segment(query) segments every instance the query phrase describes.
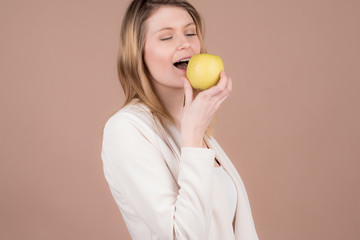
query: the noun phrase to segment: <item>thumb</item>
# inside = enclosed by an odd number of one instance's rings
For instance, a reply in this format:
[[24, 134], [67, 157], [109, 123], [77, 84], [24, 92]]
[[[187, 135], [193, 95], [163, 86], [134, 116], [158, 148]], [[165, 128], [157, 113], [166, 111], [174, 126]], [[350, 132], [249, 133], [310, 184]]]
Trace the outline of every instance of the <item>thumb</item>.
[[189, 82], [187, 78], [183, 77], [182, 79], [184, 84], [185, 102], [185, 106], [186, 105], [192, 104], [191, 103], [193, 99], [193, 92], [192, 87]]

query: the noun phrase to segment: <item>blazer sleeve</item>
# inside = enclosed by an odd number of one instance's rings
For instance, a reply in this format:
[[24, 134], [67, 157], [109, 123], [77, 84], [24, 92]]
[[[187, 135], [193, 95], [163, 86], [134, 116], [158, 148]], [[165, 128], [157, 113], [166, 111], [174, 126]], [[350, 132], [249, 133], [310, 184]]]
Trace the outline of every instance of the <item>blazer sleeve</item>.
[[200, 148], [182, 148], [180, 161], [178, 183], [174, 178], [164, 160], [163, 155], [153, 141], [147, 138], [142, 129], [138, 124], [125, 116], [109, 119], [104, 128], [102, 156], [105, 176], [110, 186], [121, 194], [153, 232], [161, 239], [207, 239], [210, 225], [213, 205], [212, 199], [213, 173], [213, 165], [215, 153], [212, 149]]

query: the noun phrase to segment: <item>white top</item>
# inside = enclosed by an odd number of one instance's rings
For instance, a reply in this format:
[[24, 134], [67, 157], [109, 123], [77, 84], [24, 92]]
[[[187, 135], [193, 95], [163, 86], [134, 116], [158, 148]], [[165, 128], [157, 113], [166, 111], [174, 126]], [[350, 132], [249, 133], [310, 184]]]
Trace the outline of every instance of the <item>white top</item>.
[[[174, 125], [166, 125], [168, 132], [164, 132], [162, 127], [157, 126], [149, 109], [143, 104], [135, 102], [126, 106], [112, 116], [105, 124], [101, 156], [103, 164], [104, 174], [114, 199], [118, 206], [131, 236], [132, 240], [182, 240], [186, 239], [213, 240], [258, 240], [245, 187], [241, 178], [231, 161], [214, 138], [204, 138], [209, 148], [198, 148], [182, 147], [181, 140], [181, 134]], [[228, 210], [223, 205], [228, 202], [223, 185], [214, 172], [214, 164], [215, 156], [234, 183], [237, 191], [237, 201], [235, 218], [232, 222]]]
[[223, 168], [222, 166], [218, 167], [214, 167], [214, 171], [218, 177], [221, 182], [228, 201], [229, 212], [232, 220], [234, 219], [235, 213], [236, 208], [237, 196], [236, 188], [234, 183], [230, 177], [227, 173]]

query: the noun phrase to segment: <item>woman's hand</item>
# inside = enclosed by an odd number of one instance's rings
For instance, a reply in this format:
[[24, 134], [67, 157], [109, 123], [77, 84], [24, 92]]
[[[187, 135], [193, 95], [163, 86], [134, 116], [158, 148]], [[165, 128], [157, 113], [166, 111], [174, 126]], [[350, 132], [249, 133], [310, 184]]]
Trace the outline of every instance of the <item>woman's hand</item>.
[[210, 88], [201, 92], [193, 100], [193, 91], [191, 86], [189, 82], [186, 78], [183, 78], [184, 85], [185, 99], [185, 104], [181, 120], [181, 125], [182, 147], [203, 147], [203, 137], [207, 128], [210, 123], [213, 116], [223, 102], [230, 94], [232, 90], [232, 82], [231, 78], [226, 75], [224, 71], [220, 75], [220, 79], [217, 85]]

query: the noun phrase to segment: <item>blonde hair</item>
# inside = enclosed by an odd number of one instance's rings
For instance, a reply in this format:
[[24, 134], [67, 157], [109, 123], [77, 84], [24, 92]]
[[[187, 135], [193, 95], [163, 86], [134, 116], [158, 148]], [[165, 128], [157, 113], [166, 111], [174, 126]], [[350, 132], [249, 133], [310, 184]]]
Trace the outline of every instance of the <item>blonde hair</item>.
[[[196, 26], [197, 35], [200, 41], [201, 49], [201, 53], [205, 53], [203, 37], [204, 27], [200, 15], [194, 7], [185, 0], [133, 0], [127, 9], [122, 22], [120, 37], [120, 43], [117, 66], [118, 70], [118, 76], [125, 95], [125, 100], [123, 106], [128, 104], [135, 99], [145, 104], [150, 110], [154, 118], [158, 119], [163, 127], [165, 123], [175, 123], [174, 119], [164, 106], [158, 97], [152, 83], [153, 79], [144, 61], [144, 51], [146, 26], [145, 21], [151, 16], [154, 11], [162, 6], [170, 6], [179, 7], [185, 9], [192, 18]], [[195, 90], [194, 95], [198, 94]]]

